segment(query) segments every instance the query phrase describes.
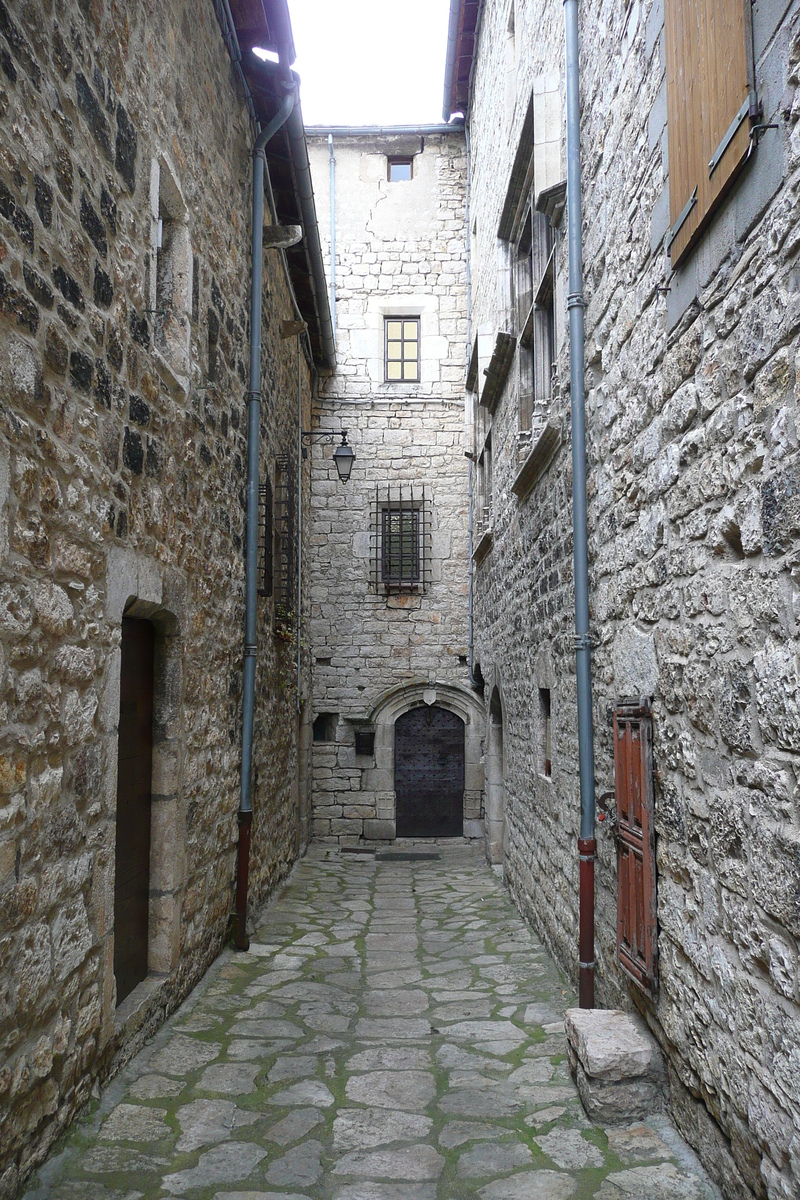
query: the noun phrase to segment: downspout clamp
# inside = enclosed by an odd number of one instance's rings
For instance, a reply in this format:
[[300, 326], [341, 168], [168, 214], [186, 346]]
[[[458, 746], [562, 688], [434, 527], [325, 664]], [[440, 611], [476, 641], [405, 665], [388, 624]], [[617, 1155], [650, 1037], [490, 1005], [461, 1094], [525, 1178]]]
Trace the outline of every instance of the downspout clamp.
[[596, 850], [594, 760], [589, 622], [584, 346], [584, 318], [580, 136], [578, 0], [564, 0], [566, 45], [567, 157], [567, 193], [569, 272], [570, 378], [573, 485], [573, 527], [575, 606], [575, 636], [581, 809], [580, 834], [578, 841], [579, 865], [579, 1003], [581, 1008], [594, 1008], [594, 870]]
[[245, 641], [244, 653], [242, 759], [235, 912], [235, 947], [246, 951], [250, 945], [246, 927], [250, 848], [252, 818], [252, 762], [255, 692], [256, 652], [259, 460], [261, 393], [261, 349], [265, 149], [267, 143], [289, 119], [297, 100], [297, 82], [292, 78], [282, 81], [286, 91], [277, 113], [256, 138], [253, 150], [250, 334], [250, 367], [248, 401], [248, 447], [246, 505]]

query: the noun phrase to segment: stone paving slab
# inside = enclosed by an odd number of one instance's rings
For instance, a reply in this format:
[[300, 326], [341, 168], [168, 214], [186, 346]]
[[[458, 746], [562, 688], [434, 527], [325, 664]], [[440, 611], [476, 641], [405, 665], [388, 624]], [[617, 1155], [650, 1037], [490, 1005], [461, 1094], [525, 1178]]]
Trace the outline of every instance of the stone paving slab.
[[390, 862], [313, 847], [262, 917], [248, 954], [224, 953], [189, 999], [141, 1054], [120, 1074], [33, 1180], [26, 1200], [415, 1200], [716, 1200], [720, 1195], [664, 1117], [603, 1129], [584, 1116], [567, 1064], [562, 1016], [575, 1002], [574, 992], [513, 908], [498, 878], [471, 847], [456, 841], [436, 844], [442, 861]]

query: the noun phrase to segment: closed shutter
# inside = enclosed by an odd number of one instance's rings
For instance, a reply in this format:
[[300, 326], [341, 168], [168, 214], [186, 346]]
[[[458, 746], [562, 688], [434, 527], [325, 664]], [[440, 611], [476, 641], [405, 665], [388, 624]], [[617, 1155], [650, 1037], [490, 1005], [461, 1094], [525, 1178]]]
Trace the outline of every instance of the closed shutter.
[[670, 256], [674, 267], [696, 240], [749, 156], [751, 120], [756, 116], [752, 61], [751, 0], [665, 0], [665, 17], [671, 241]]
[[618, 960], [623, 969], [642, 989], [651, 994], [656, 991], [657, 919], [651, 719], [646, 709], [621, 707], [614, 714], [615, 785], [618, 829], [618, 910], [617, 943]]

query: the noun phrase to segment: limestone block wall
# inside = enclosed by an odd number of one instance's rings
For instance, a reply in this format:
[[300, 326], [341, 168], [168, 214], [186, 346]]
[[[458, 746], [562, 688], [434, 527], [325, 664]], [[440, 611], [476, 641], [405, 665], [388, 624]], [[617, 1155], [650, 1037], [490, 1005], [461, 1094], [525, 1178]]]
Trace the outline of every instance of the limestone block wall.
[[[673, 1112], [728, 1197], [792, 1197], [800, 1186], [797, 1062], [800, 1051], [798, 729], [800, 667], [798, 663], [797, 344], [800, 316], [795, 290], [798, 238], [800, 5], [753, 5], [757, 85], [770, 131], [685, 267], [670, 277], [666, 247], [669, 195], [662, 4], [652, 3], [581, 5], [581, 66], [591, 602], [597, 791], [613, 787], [611, 713], [618, 697], [648, 695], [653, 701], [659, 928], [659, 992], [652, 1003], [628, 984], [616, 965], [616, 855], [612, 837], [599, 826], [597, 949], [599, 1003], [640, 1006], [668, 1054]], [[525, 499], [510, 490], [518, 471], [516, 376], [513, 369], [492, 421], [494, 500], [492, 540], [476, 574], [476, 649], [502, 731], [507, 881], [518, 904], [566, 968], [576, 975], [578, 789], [572, 604], [571, 477], [565, 297], [566, 217], [556, 231], [558, 365], [551, 413], [561, 431], [561, 444]], [[483, 9], [471, 115], [474, 326], [502, 328], [496, 237], [527, 103], [539, 79], [558, 73], [563, 100], [563, 5], [547, 0], [516, 0], [513, 103], [495, 81], [509, 65], [509, 0], [493, 0]], [[542, 767], [543, 689], [550, 692], [552, 775]]]
[[[230, 63], [210, 0], [96, 5], [49, 0], [0, 7], [0, 789], [0, 1196], [9, 1197], [90, 1095], [93, 1085], [133, 1051], [197, 981], [224, 941], [232, 903], [239, 777], [243, 598], [243, 550], [251, 131], [231, 82]], [[121, 621], [124, 612], [152, 621], [156, 631], [155, 703], [148, 979], [117, 1009], [113, 969], [116, 787]], [[270, 602], [262, 600], [252, 898], [255, 903], [288, 869], [297, 849], [297, 726], [292, 648], [272, 641]], [[291, 304], [275, 260], [267, 259], [265, 299], [263, 467], [297, 446], [296, 346], [279, 341], [278, 319], [291, 317]], [[173, 247], [170, 279], [162, 277], [155, 232], [160, 209]], [[300, 363], [305, 402], [309, 399], [308, 369]]]
[[[315, 837], [350, 840], [394, 837], [393, 720], [403, 710], [421, 702], [444, 704], [470, 719], [465, 817], [475, 832], [482, 816], [481, 735], [474, 739], [480, 705], [469, 688], [467, 661], [468, 621], [468, 534], [463, 383], [466, 328], [465, 155], [463, 133], [383, 135], [334, 132], [335, 167], [337, 372], [320, 384], [314, 406], [314, 427], [346, 429], [357, 456], [349, 485], [339, 484], [331, 463], [332, 445], [317, 443], [312, 450], [309, 646], [313, 661], [313, 715], [331, 714], [327, 739], [313, 745], [313, 831]], [[426, 487], [430, 514], [430, 585], [425, 592], [390, 594], [372, 585], [376, 488]], [[420, 317], [420, 381], [413, 383], [384, 382], [384, 317], [395, 313]], [[309, 131], [309, 147], [320, 225], [330, 278], [330, 170], [327, 131]], [[412, 181], [388, 182], [388, 155], [413, 156]], [[354, 753], [357, 727], [375, 732], [375, 753], [364, 757]]]

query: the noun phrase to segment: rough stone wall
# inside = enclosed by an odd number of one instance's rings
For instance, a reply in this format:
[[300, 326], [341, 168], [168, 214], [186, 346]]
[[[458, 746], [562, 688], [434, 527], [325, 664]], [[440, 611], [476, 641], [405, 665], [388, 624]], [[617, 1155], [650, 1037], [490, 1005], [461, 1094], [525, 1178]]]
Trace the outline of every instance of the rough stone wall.
[[[313, 744], [313, 832], [316, 837], [348, 839], [395, 836], [391, 728], [376, 733], [375, 757], [355, 757], [355, 725], [376, 725], [375, 705], [390, 691], [437, 684], [467, 689], [468, 589], [467, 481], [464, 435], [463, 380], [466, 325], [465, 146], [461, 133], [432, 136], [335, 136], [337, 372], [322, 384], [314, 405], [314, 426], [347, 429], [357, 456], [349, 485], [340, 485], [330, 460], [333, 446], [320, 444], [312, 449], [311, 602], [309, 636], [314, 678], [313, 712], [338, 714], [334, 740]], [[390, 594], [370, 586], [375, 539], [371, 534], [376, 487], [402, 482], [428, 488], [432, 521], [430, 586], [425, 594]], [[393, 313], [421, 316], [420, 383], [384, 383], [384, 317]], [[329, 148], [326, 135], [308, 137], [324, 253], [330, 265]], [[388, 183], [386, 155], [414, 155], [412, 181]], [[473, 771], [465, 807], [470, 820], [481, 819], [481, 789]]]
[[[108, 1074], [192, 987], [225, 939], [232, 899], [240, 757], [245, 439], [251, 135], [210, 0], [93, 5], [62, 0], [0, 6], [0, 877], [0, 1196], [10, 1196], [88, 1097], [96, 1080]], [[133, 597], [136, 613], [157, 627], [150, 924], [150, 978], [116, 1011], [113, 950], [115, 821], [121, 617]], [[269, 602], [262, 601], [252, 901], [256, 902], [289, 867], [297, 847], [295, 695], [285, 646], [273, 643]], [[263, 459], [296, 447], [296, 347], [279, 339], [278, 320], [292, 311], [276, 258], [267, 258], [265, 295]], [[154, 232], [160, 192], [171, 219], [173, 276], [157, 280]]]
[[[800, 919], [798, 581], [797, 339], [800, 320], [796, 288], [800, 219], [799, 95], [800, 5], [788, 2], [753, 5], [757, 84], [766, 122], [775, 122], [685, 267], [671, 276], [666, 298], [655, 289], [667, 282], [668, 167], [662, 5], [636, 2], [580, 5], [591, 610], [597, 791], [614, 786], [610, 713], [619, 696], [653, 697], [660, 985], [654, 1004], [637, 994], [616, 967], [616, 857], [612, 836], [598, 827], [597, 948], [599, 1003], [641, 1006], [668, 1053], [674, 1114], [728, 1196], [795, 1197], [800, 1186], [800, 1019], [797, 951]], [[495, 413], [492, 432], [495, 502], [492, 546], [476, 572], [476, 644], [489, 695], [496, 684], [502, 705], [507, 837], [506, 874], [514, 898], [567, 969], [576, 974], [578, 797], [572, 602], [571, 481], [565, 295], [566, 216], [557, 232], [559, 380], [551, 410], [562, 423], [563, 443], [524, 501], [510, 492], [518, 468], [514, 371]], [[547, 0], [516, 0], [515, 106], [495, 83], [509, 65], [508, 1], [493, 0], [484, 8], [471, 114], [474, 324], [499, 327], [496, 234], [526, 105], [538, 76], [564, 71], [563, 5]], [[542, 774], [537, 688], [552, 689], [552, 780]]]

